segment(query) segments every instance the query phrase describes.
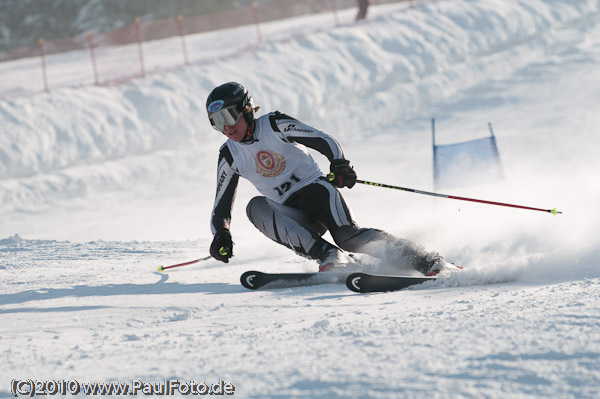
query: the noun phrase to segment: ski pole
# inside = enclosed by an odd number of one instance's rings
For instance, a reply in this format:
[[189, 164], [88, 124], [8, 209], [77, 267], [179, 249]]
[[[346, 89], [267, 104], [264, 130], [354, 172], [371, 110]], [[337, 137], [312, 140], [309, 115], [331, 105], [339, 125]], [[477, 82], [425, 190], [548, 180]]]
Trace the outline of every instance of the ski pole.
[[362, 180], [356, 180], [357, 183], [373, 186], [394, 189], [398, 190], [444, 198], [466, 201], [468, 201], [486, 204], [503, 206], [516, 208], [530, 210], [541, 211], [550, 213], [554, 215], [561, 214], [556, 208], [550, 209], [544, 209], [524, 206], [505, 203], [492, 201], [482, 200], [470, 198], [448, 195], [402, 187], [379, 183], [366, 181]]
[[182, 263], [169, 266], [165, 266], [161, 265], [158, 268], [158, 272], [162, 272], [168, 269], [184, 266], [200, 262], [211, 258], [211, 255], [198, 259]]

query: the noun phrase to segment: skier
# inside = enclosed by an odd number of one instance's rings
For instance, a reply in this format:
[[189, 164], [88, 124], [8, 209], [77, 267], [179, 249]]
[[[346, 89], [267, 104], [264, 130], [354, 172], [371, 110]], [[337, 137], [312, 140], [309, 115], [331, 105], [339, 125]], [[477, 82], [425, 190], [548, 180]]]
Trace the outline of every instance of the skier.
[[[428, 275], [436, 274], [442, 269], [456, 267], [434, 252], [430, 252], [408, 240], [397, 238], [379, 229], [359, 227], [354, 220], [351, 211], [337, 188], [353, 188], [358, 177], [338, 142], [327, 134], [278, 111], [255, 118], [255, 113], [261, 107], [255, 107], [250, 93], [239, 83], [229, 82], [215, 88], [207, 98], [206, 107], [211, 126], [229, 138], [220, 148], [218, 163], [216, 196], [211, 219], [211, 229], [214, 236], [209, 253], [217, 260], [228, 263], [233, 254], [233, 243], [230, 231], [231, 211], [240, 175], [250, 181], [262, 195], [251, 199], [246, 208], [247, 216], [257, 229], [270, 239], [291, 249], [299, 255], [315, 260], [319, 263], [319, 272], [344, 270], [345, 266], [354, 260], [342, 251], [363, 253], [392, 262], [400, 268], [412, 268]], [[305, 147], [312, 148], [327, 157], [330, 162], [330, 173], [326, 177]], [[330, 232], [337, 246], [321, 238], [326, 231]]]

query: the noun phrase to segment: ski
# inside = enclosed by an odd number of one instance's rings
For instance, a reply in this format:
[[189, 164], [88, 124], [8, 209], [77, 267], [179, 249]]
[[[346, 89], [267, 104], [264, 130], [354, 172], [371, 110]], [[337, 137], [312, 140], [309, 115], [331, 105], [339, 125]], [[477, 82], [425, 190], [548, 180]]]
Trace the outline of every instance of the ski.
[[349, 275], [346, 279], [346, 286], [352, 291], [361, 293], [394, 291], [406, 288], [413, 285], [420, 284], [427, 281], [435, 280], [436, 276], [406, 276], [384, 275], [380, 275], [357, 272]]
[[263, 288], [268, 289], [287, 288], [291, 287], [308, 286], [324, 284], [339, 284], [344, 282], [349, 273], [345, 272], [299, 273], [267, 273], [256, 271], [245, 271], [240, 278], [241, 284], [248, 289], [255, 290]]

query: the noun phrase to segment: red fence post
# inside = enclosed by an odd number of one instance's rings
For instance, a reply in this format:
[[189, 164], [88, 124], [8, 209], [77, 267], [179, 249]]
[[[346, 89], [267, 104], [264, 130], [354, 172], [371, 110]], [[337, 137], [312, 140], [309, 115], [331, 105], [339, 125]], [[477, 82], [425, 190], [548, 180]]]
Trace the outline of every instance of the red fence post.
[[93, 36], [91, 32], [88, 32], [87, 35], [88, 43], [90, 51], [92, 66], [95, 85], [99, 85], [99, 81], [96, 62], [94, 48]]
[[145, 77], [144, 57], [143, 56], [142, 42], [140, 24], [141, 24], [139, 16], [137, 19], [136, 17], [135, 23], [136, 37], [138, 45], [138, 50], [140, 65], [141, 73], [141, 77]]
[[252, 5], [254, 22], [256, 30], [257, 38], [257, 46], [261, 44], [261, 35], [259, 23], [260, 23], [259, 19], [258, 10], [258, 5], [255, 1]]
[[44, 89], [45, 91], [49, 91], [47, 76], [46, 65], [46, 60], [44, 48], [44, 39], [40, 38], [38, 42], [41, 60], [42, 69], [42, 73]]
[[185, 33], [183, 23], [183, 18], [180, 14], [177, 19], [178, 23], [179, 32], [181, 39], [182, 47], [184, 58], [184, 63], [185, 65], [189, 65], [189, 61], [186, 43], [185, 38]]
[[337, 10], [337, 8], [335, 0], [331, 0], [331, 4], [333, 15], [334, 13], [335, 26], [338, 27], [340, 26]]

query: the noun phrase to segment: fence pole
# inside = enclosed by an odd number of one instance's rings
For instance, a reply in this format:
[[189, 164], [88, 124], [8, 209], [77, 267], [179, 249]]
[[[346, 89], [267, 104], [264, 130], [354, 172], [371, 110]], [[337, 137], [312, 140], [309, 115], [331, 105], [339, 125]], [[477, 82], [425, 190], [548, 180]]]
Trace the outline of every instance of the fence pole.
[[88, 32], [87, 35], [88, 43], [90, 51], [91, 60], [92, 66], [95, 85], [99, 86], [99, 79], [97, 69], [95, 54], [94, 47], [93, 36], [91, 32]]
[[42, 72], [44, 91], [49, 91], [47, 76], [46, 65], [46, 59], [44, 47], [44, 40], [43, 38], [39, 38], [38, 42], [39, 46], [40, 56], [41, 60]]
[[185, 33], [183, 23], [183, 18], [180, 14], [177, 19], [178, 23], [179, 32], [181, 39], [183, 53], [184, 59], [184, 63], [185, 65], [189, 65], [189, 61], [186, 43], [185, 38]]
[[332, 11], [334, 15], [335, 26], [338, 27], [340, 26], [337, 10], [336, 0], [331, 0], [330, 3], [331, 3]]
[[135, 21], [136, 38], [136, 40], [137, 38], [139, 59], [140, 63], [141, 77], [145, 77], [145, 72], [144, 61], [142, 45], [141, 31], [140, 26], [141, 22], [139, 17], [137, 17]]
[[257, 45], [258, 47], [261, 43], [261, 35], [260, 28], [259, 23], [260, 25], [258, 10], [258, 5], [255, 1], [252, 5], [254, 22], [256, 31], [257, 39]]

